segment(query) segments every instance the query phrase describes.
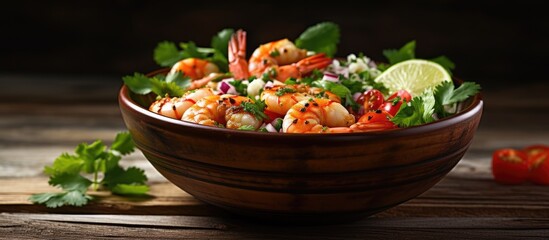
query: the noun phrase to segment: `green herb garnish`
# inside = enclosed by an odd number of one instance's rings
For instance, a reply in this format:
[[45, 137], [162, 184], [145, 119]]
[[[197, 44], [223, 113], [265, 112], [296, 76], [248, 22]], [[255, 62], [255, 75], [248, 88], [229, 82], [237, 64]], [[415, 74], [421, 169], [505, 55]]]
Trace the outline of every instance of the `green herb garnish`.
[[242, 102], [241, 105], [243, 107], [244, 111], [248, 112], [255, 116], [258, 120], [263, 120], [268, 119], [268, 117], [264, 112], [265, 107], [266, 109], [266, 103], [262, 100], [258, 100], [254, 102]]
[[299, 48], [305, 49], [319, 53], [326, 53], [327, 56], [332, 57], [334, 56], [337, 50], [337, 45], [339, 42], [340, 34], [340, 30], [338, 25], [332, 22], [322, 22], [308, 28], [295, 40], [296, 46]]
[[[44, 172], [50, 176], [48, 184], [60, 188], [64, 191], [57, 193], [44, 193], [32, 195], [29, 199], [32, 203], [44, 204], [48, 207], [53, 208], [60, 207], [65, 205], [80, 206], [86, 205], [93, 198], [86, 193], [91, 185], [94, 190], [106, 189], [115, 194], [124, 195], [139, 195], [144, 194], [150, 189], [146, 184], [147, 178], [143, 170], [136, 167], [130, 167], [125, 169], [118, 164], [122, 156], [127, 155], [134, 151], [134, 144], [128, 132], [118, 133], [109, 149], [102, 141], [98, 140], [91, 144], [83, 143], [77, 146], [74, 154], [62, 153], [54, 162], [52, 166], [46, 166]], [[98, 179], [100, 175], [104, 175], [102, 179]], [[88, 174], [91, 178], [86, 177]]]

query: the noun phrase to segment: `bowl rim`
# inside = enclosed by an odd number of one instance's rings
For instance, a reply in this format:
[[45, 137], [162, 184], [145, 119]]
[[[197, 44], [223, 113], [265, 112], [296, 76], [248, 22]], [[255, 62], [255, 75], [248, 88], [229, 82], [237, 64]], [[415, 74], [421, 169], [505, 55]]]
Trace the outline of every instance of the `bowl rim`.
[[[449, 127], [473, 116], [483, 109], [483, 105], [482, 92], [477, 93], [473, 98], [471, 103], [461, 111], [451, 116], [428, 123], [420, 125], [403, 128], [399, 128], [381, 131], [346, 133], [323, 134], [315, 133], [288, 133], [270, 132], [246, 131], [208, 126], [196, 123], [188, 122], [171, 118], [152, 112], [141, 106], [134, 100], [130, 97], [130, 91], [127, 85], [123, 84], [119, 91], [118, 99], [120, 108], [124, 107], [135, 113], [142, 115], [149, 119], [173, 124], [182, 127], [197, 129], [235, 135], [240, 135], [266, 137], [306, 137], [315, 136], [315, 138], [322, 138], [353, 137], [368, 136], [377, 137], [384, 136], [389, 137], [393, 135], [413, 135], [425, 132], [433, 131], [437, 129]], [[147, 74], [152, 75], [165, 71], [165, 69], [160, 69]], [[454, 81], [463, 82], [455, 77]]]

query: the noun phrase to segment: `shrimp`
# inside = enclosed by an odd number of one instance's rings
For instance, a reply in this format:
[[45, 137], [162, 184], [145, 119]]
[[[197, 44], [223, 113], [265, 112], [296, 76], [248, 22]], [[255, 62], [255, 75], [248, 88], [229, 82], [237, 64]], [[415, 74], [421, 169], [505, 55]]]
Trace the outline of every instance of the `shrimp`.
[[375, 111], [369, 112], [360, 117], [356, 123], [350, 126], [350, 130], [353, 132], [365, 132], [380, 131], [399, 128], [390, 120], [391, 116], [388, 112], [380, 110]]
[[271, 77], [283, 82], [290, 78], [299, 78], [315, 69], [321, 69], [326, 67], [333, 61], [322, 53], [307, 57], [307, 50], [296, 47], [289, 39], [283, 39], [260, 45], [252, 54], [248, 62], [246, 59], [246, 33], [239, 29], [231, 38], [229, 44], [229, 67], [231, 71], [236, 79], [243, 79], [247, 78], [251, 75], [255, 76], [259, 78], [265, 73], [269, 74]]
[[178, 62], [171, 67], [170, 73], [174, 73], [180, 71], [184, 73], [184, 75], [189, 77], [193, 80], [204, 78], [212, 73], [218, 73], [219, 69], [216, 65], [208, 61], [203, 59], [193, 58], [187, 58]]
[[295, 85], [277, 85], [270, 87], [266, 87], [261, 94], [260, 99], [264, 101], [267, 106], [266, 110], [276, 113], [280, 115], [285, 115], [291, 107], [301, 100], [308, 99], [314, 97], [328, 98], [329, 99], [336, 102], [341, 102], [341, 99], [336, 95], [328, 91], [326, 91], [320, 88], [310, 87], [306, 85], [297, 84]]
[[207, 96], [214, 95], [213, 91], [209, 88], [203, 88], [195, 90], [186, 92], [182, 97], [165, 97], [152, 103], [149, 108], [150, 111], [157, 113], [161, 115], [177, 119], [181, 119], [185, 111], [193, 105], [199, 100]]
[[243, 102], [251, 102], [251, 99], [246, 97], [228, 94], [216, 95], [205, 97], [197, 102], [186, 111], [181, 119], [185, 121], [211, 126], [225, 127], [233, 129], [237, 129], [243, 126], [251, 126], [255, 129], [259, 128], [263, 122], [253, 115], [252, 113], [245, 111], [242, 105]]
[[248, 63], [246, 60], [246, 32], [240, 29], [236, 33], [232, 35], [230, 41], [229, 40], [228, 52], [229, 70], [233, 75], [235, 79], [247, 79], [250, 75], [248, 69]]
[[280, 39], [282, 40], [275, 41], [260, 45], [257, 49], [255, 49], [250, 58], [248, 68], [250, 73], [256, 76], [261, 76], [265, 72], [271, 67], [277, 65], [285, 65], [295, 63], [303, 59], [308, 55], [306, 50], [297, 48], [292, 42], [287, 39]]
[[304, 75], [311, 72], [315, 69], [321, 69], [326, 67], [333, 61], [324, 54], [325, 53], [320, 53], [315, 55], [305, 58], [297, 62], [288, 65], [278, 66], [273, 66], [266, 72], [269, 73], [274, 72], [273, 77], [279, 81], [284, 82], [290, 78], [294, 78], [299, 79]]
[[283, 119], [283, 132], [290, 133], [327, 133], [352, 132], [347, 128], [353, 124], [354, 124], [355, 120], [354, 116], [348, 112], [346, 108], [339, 103], [328, 99], [313, 98], [301, 101], [292, 106]]

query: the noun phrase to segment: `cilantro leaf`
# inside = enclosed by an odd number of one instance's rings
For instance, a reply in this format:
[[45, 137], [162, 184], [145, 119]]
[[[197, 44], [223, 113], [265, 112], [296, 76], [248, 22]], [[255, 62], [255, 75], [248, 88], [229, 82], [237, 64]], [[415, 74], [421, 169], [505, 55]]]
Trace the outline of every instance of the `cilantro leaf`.
[[258, 120], [263, 120], [268, 119], [268, 117], [264, 112], [265, 107], [266, 109], [266, 103], [262, 100], [258, 100], [254, 102], [242, 102], [241, 105], [243, 107], [244, 111], [248, 112], [255, 116]]
[[333, 57], [337, 50], [337, 44], [339, 43], [340, 35], [340, 30], [338, 25], [332, 22], [322, 22], [308, 28], [294, 41], [297, 47], [305, 49], [319, 53], [321, 52], [326, 53], [329, 57]]
[[75, 152], [79, 158], [83, 160], [84, 164], [82, 170], [87, 173], [91, 173], [95, 171], [96, 159], [100, 159], [104, 157], [106, 148], [102, 141], [98, 140], [91, 144], [83, 143], [79, 144], [75, 150]]
[[87, 204], [89, 200], [92, 200], [92, 197], [82, 192], [75, 190], [59, 193], [49, 193], [35, 194], [29, 197], [29, 201], [39, 204], [44, 204], [50, 208], [55, 208], [60, 207], [66, 205], [78, 206], [82, 206]]
[[358, 109], [359, 105], [353, 99], [351, 90], [344, 85], [340, 83], [337, 83], [325, 80], [319, 80], [321, 81], [317, 81], [313, 82], [313, 86], [322, 88], [338, 96], [342, 99], [342, 104], [347, 107], [350, 106], [356, 109]]
[[184, 89], [180, 87], [176, 81], [169, 82], [163, 81], [157, 78], [153, 77], [154, 78], [150, 78], [150, 81], [152, 85], [153, 85], [152, 90], [157, 96], [162, 96], [179, 97], [183, 95], [184, 91]]
[[106, 172], [105, 171], [105, 176], [102, 182], [102, 184], [111, 189], [119, 184], [143, 184], [148, 180], [143, 170], [135, 167], [129, 167], [128, 169], [124, 169], [121, 167], [115, 167]]
[[461, 86], [456, 89], [452, 82], [444, 82], [435, 87], [434, 91], [435, 107], [435, 113], [440, 117], [444, 117], [449, 115], [450, 113], [447, 112], [444, 107], [464, 100], [471, 96], [472, 96], [479, 92], [481, 86], [472, 82], [465, 82], [461, 84]]
[[163, 67], [167, 67], [173, 65], [184, 58], [183, 54], [178, 50], [176, 45], [173, 42], [165, 41], [164, 42], [160, 42], [154, 50], [154, 59], [157, 64]]
[[450, 59], [445, 56], [440, 56], [429, 60], [439, 64], [448, 71], [449, 74], [452, 75], [452, 70], [456, 69], [455, 68], [455, 65]]
[[57, 173], [67, 173], [71, 174], [78, 173], [80, 172], [84, 164], [84, 160], [83, 160], [77, 156], [71, 155], [67, 153], [62, 153], [60, 156], [55, 159], [53, 165], [51, 166], [46, 166], [44, 170], [45, 173], [51, 176], [51, 175], [55, 175]]
[[121, 132], [116, 135], [116, 136], [114, 141], [111, 146], [111, 150], [114, 150], [119, 152], [120, 154], [125, 155], [132, 153], [134, 150], [134, 143], [129, 132]]
[[402, 47], [399, 50], [395, 49], [391, 49], [383, 50], [383, 54], [388, 60], [390, 65], [393, 65], [400, 62], [407, 60], [414, 59], [415, 57], [415, 50], [416, 44], [415, 40], [407, 43]]
[[150, 93], [152, 91], [153, 85], [148, 77], [140, 73], [134, 73], [133, 77], [128, 75], [122, 78], [126, 86], [133, 92], [137, 94], [145, 95]]
[[186, 43], [180, 43], [180, 47], [183, 49], [182, 53], [183, 59], [190, 58], [196, 58], [205, 59], [207, 56], [207, 54], [203, 52], [202, 53], [193, 41], [190, 41]]
[[48, 183], [53, 186], [58, 186], [67, 191], [77, 190], [78, 191], [85, 192], [87, 189], [92, 183], [90, 180], [84, 177], [79, 174], [61, 173], [63, 174], [59, 174], [51, 176], [49, 181]]
[[211, 43], [211, 47], [216, 50], [220, 53], [226, 58], [228, 58], [228, 43], [234, 31], [233, 29], [228, 28], [222, 30], [212, 37]]
[[114, 186], [111, 190], [114, 194], [123, 195], [141, 195], [145, 194], [149, 191], [149, 187], [147, 185], [139, 184], [118, 184]]
[[467, 99], [467, 98], [476, 94], [481, 90], [480, 85], [472, 82], [464, 82], [454, 91], [451, 98], [450, 99], [450, 103], [452, 103], [462, 101]]
[[423, 96], [418, 96], [413, 98], [411, 102], [407, 104], [402, 104], [400, 109], [391, 120], [394, 123], [400, 127], [408, 127], [428, 123], [434, 121], [432, 114], [434, 110], [434, 99], [430, 99], [426, 101]]
[[[130, 167], [124, 170], [119, 164], [122, 155], [126, 155], [134, 151], [134, 144], [128, 132], [122, 132], [117, 134], [109, 150], [102, 141], [98, 140], [90, 144], [82, 143], [76, 147], [74, 155], [63, 153], [55, 160], [52, 166], [46, 166], [44, 172], [50, 176], [48, 183], [52, 186], [61, 188], [64, 191], [57, 193], [47, 193], [35, 194], [29, 197], [29, 201], [39, 204], [44, 204], [48, 207], [58, 207], [66, 205], [81, 206], [86, 204], [93, 198], [86, 194], [89, 187], [93, 185], [96, 191], [101, 184], [115, 193], [120, 194], [142, 194], [148, 191], [148, 186], [145, 185], [147, 178], [143, 170], [135, 167]], [[93, 174], [93, 181], [81, 175], [82, 172]], [[105, 172], [103, 179], [99, 180], [99, 172]]]

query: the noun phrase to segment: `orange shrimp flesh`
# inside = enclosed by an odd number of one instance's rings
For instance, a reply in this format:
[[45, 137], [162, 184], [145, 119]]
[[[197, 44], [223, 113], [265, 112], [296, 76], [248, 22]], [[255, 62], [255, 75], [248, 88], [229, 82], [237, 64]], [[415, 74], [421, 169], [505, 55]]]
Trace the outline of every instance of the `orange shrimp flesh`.
[[181, 119], [186, 110], [190, 108], [193, 105], [199, 100], [207, 96], [214, 95], [213, 91], [209, 88], [203, 88], [198, 90], [190, 91], [186, 92], [182, 97], [165, 97], [154, 102], [150, 105], [149, 110], [164, 116], [176, 119]]
[[263, 122], [256, 117], [251, 113], [245, 111], [241, 104], [244, 102], [251, 102], [251, 99], [246, 97], [228, 94], [216, 95], [206, 97], [198, 101], [185, 112], [182, 118], [182, 120], [210, 126], [225, 127], [233, 129], [237, 129], [244, 126], [250, 126], [255, 129], [258, 129]]
[[170, 71], [172, 73], [179, 71], [183, 72], [185, 76], [189, 76], [192, 80], [204, 78], [206, 76], [212, 73], [218, 73], [219, 69], [216, 65], [206, 60], [195, 58], [187, 58], [180, 61], [173, 65]]
[[332, 63], [332, 59], [327, 57], [324, 53], [321, 53], [305, 58], [301, 60], [296, 63], [291, 64], [282, 66], [277, 66], [273, 67], [275, 73], [273, 77], [279, 81], [284, 82], [290, 78], [294, 78], [298, 79], [307, 74], [312, 72], [315, 69], [322, 69], [326, 67]]
[[312, 99], [303, 100], [292, 106], [283, 119], [283, 132], [292, 133], [327, 133], [346, 132], [344, 130], [350, 126], [355, 122], [354, 116], [348, 112], [346, 108], [339, 103], [328, 99]]
[[333, 101], [337, 102], [341, 102], [341, 99], [336, 95], [328, 91], [318, 88], [310, 87], [306, 85], [298, 84], [294, 85], [277, 85], [270, 87], [266, 87], [261, 94], [260, 99], [264, 101], [267, 106], [266, 110], [276, 113], [280, 115], [285, 115], [287, 112], [293, 105], [302, 100], [312, 98], [327, 98]]

